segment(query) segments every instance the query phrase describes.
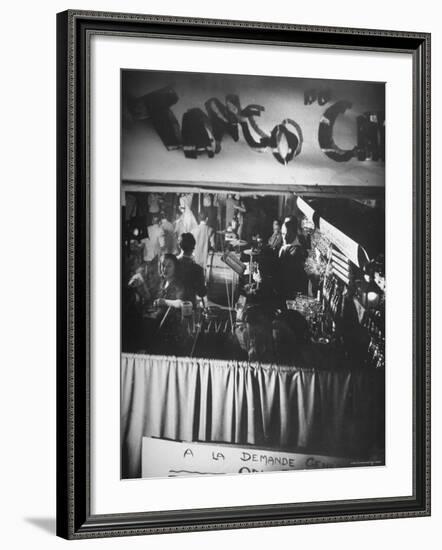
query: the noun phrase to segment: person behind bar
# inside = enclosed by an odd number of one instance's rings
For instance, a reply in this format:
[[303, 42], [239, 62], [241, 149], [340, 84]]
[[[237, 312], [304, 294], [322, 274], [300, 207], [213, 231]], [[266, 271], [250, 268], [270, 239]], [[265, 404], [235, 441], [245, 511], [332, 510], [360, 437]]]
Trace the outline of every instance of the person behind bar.
[[243, 318], [243, 322], [238, 324], [235, 329], [235, 335], [237, 343], [242, 350], [247, 353], [248, 361], [272, 362], [273, 358], [272, 325], [272, 321], [268, 311], [263, 307], [259, 305], [252, 305], [246, 309]]
[[279, 251], [280, 275], [280, 288], [284, 299], [290, 299], [295, 297], [298, 292], [306, 294], [307, 290], [308, 279], [304, 270], [304, 264], [306, 257], [306, 252], [299, 240], [297, 234], [297, 225], [293, 220], [285, 221], [281, 229], [283, 244]]
[[274, 356], [274, 361], [281, 364], [285, 364], [289, 365], [293, 364], [300, 359], [307, 345], [308, 339], [308, 323], [298, 311], [286, 310], [278, 313], [275, 317], [272, 323], [272, 329]]
[[194, 236], [190, 233], [183, 233], [180, 238], [179, 245], [181, 249], [181, 253], [178, 257], [178, 262], [180, 277], [183, 283], [185, 299], [191, 301], [195, 308], [198, 295], [204, 303], [204, 298], [207, 294], [207, 290], [205, 282], [204, 272], [203, 268], [194, 261], [193, 254], [196, 243]]
[[302, 229], [300, 230], [302, 231], [299, 230], [300, 226], [298, 219], [295, 215], [287, 215], [284, 220], [284, 224], [285, 223], [289, 221], [295, 224], [295, 225], [297, 229], [297, 236], [298, 240], [301, 245], [306, 251], [310, 249], [311, 245], [310, 237], [308, 234], [307, 236], [303, 234]]

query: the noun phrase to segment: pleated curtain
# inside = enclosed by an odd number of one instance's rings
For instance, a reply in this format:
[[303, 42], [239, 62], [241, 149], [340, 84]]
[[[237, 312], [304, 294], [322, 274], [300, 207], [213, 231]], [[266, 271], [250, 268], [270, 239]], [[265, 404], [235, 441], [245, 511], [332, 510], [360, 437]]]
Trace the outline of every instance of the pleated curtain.
[[376, 412], [374, 378], [369, 371], [350, 369], [299, 368], [252, 364], [236, 361], [225, 361], [175, 357], [123, 354], [121, 373], [121, 414], [122, 478], [132, 478], [141, 476], [141, 444], [143, 436], [156, 437], [185, 441], [219, 442], [237, 444], [250, 444], [262, 447], [297, 452], [314, 452], [324, 454], [362, 455], [373, 443]]

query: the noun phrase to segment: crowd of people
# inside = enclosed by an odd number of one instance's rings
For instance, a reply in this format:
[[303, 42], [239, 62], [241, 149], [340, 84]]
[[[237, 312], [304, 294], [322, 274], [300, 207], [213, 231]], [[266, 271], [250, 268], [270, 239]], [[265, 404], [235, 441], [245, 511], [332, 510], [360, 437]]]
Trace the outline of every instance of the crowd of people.
[[[299, 231], [298, 220], [292, 214], [281, 221], [264, 216], [259, 219], [261, 226], [268, 225], [267, 236], [264, 240], [259, 234], [249, 235], [250, 225], [246, 203], [238, 196], [226, 195], [223, 204], [216, 204], [214, 195], [206, 196], [196, 216], [192, 207], [192, 194], [182, 194], [175, 197], [175, 222], [170, 207], [170, 198], [155, 194], [149, 194], [147, 217], [149, 221], [144, 227], [139, 223], [135, 225], [126, 224], [124, 237], [123, 288], [123, 346], [129, 351], [168, 349], [178, 355], [186, 338], [182, 331], [184, 312], [216, 307], [208, 293], [208, 256], [215, 251], [232, 252], [249, 270], [238, 286], [236, 298], [240, 294], [247, 297], [247, 306], [242, 323], [235, 325], [234, 343], [230, 342], [233, 355], [255, 360], [285, 359], [290, 353], [296, 338], [304, 339], [305, 327], [294, 311], [287, 311], [285, 304], [299, 293], [307, 293], [308, 281], [304, 266], [309, 245], [308, 238]], [[251, 240], [240, 239], [247, 235]], [[228, 303], [233, 310], [236, 304]], [[253, 264], [253, 277], [250, 270]]]

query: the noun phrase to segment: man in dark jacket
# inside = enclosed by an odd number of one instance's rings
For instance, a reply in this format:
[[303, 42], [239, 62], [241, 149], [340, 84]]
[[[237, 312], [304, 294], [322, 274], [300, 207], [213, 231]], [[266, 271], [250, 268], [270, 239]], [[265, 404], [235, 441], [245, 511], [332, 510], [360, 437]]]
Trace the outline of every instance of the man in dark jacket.
[[289, 299], [294, 298], [297, 292], [307, 294], [308, 279], [304, 269], [305, 260], [307, 256], [305, 248], [298, 239], [297, 230], [297, 224], [293, 221], [289, 220], [284, 222], [281, 231], [283, 239], [283, 244], [279, 251], [280, 275], [280, 291], [284, 299]]
[[192, 233], [183, 233], [180, 238], [179, 245], [181, 249], [181, 253], [178, 257], [179, 271], [179, 276], [184, 287], [184, 291], [185, 299], [191, 301], [195, 308], [196, 302], [196, 296], [200, 297], [204, 303], [204, 298], [207, 294], [207, 289], [205, 281], [204, 271], [202, 267], [195, 263], [193, 256], [193, 252], [195, 248], [196, 242]]

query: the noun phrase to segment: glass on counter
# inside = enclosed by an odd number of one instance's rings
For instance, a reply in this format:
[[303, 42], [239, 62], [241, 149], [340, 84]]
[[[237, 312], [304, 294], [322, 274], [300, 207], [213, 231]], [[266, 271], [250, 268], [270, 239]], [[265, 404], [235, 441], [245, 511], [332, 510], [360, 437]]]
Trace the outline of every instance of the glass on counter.
[[304, 317], [308, 324], [310, 339], [313, 343], [322, 344], [329, 344], [334, 341], [335, 337], [336, 327], [335, 323], [324, 315], [324, 311], [323, 304], [315, 298], [305, 295], [301, 293], [297, 293], [295, 299], [290, 300], [286, 300], [287, 309], [297, 311]]

